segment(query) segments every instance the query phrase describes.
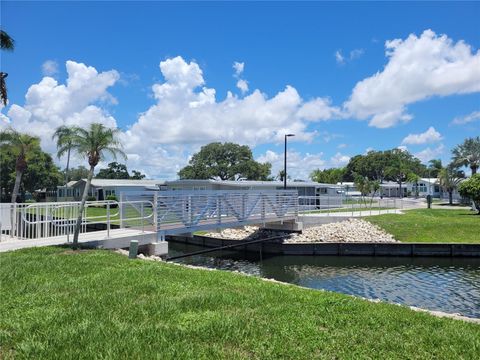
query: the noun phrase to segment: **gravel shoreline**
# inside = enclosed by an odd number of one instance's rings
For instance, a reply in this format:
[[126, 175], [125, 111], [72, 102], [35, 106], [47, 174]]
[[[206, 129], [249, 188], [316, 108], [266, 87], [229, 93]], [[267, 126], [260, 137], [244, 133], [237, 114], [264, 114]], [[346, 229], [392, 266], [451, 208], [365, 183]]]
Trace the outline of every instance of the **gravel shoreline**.
[[255, 226], [246, 226], [242, 228], [230, 229], [225, 229], [219, 232], [213, 232], [203, 235], [208, 237], [239, 240], [254, 240], [269, 237], [279, 236], [284, 238], [284, 243], [320, 243], [333, 242], [356, 243], [368, 242], [383, 243], [393, 243], [398, 242], [393, 236], [374, 224], [360, 219], [349, 219], [340, 222], [325, 224], [305, 229], [300, 233], [291, 233], [279, 231], [261, 229]]

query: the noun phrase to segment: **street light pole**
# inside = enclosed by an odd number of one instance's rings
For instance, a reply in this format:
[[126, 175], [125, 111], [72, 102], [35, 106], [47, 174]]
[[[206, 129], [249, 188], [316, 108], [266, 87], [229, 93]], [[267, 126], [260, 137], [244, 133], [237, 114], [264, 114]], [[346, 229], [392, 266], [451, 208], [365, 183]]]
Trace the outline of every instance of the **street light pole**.
[[291, 137], [296, 135], [292, 134], [285, 134], [284, 147], [284, 172], [283, 176], [284, 184], [284, 190], [286, 190], [287, 186], [287, 137]]

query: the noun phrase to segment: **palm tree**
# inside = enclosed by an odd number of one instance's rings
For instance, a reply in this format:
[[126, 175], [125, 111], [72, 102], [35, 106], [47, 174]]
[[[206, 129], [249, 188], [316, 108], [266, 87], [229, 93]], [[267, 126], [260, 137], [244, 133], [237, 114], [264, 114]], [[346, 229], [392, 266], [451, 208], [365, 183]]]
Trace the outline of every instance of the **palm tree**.
[[440, 185], [444, 190], [448, 192], [449, 196], [449, 204], [452, 205], [453, 203], [453, 192], [459, 185], [463, 178], [458, 170], [457, 166], [453, 163], [444, 168], [440, 171], [439, 176]]
[[465, 166], [470, 167], [473, 176], [477, 171], [480, 166], [480, 136], [472, 138], [467, 138], [462, 144], [458, 145], [452, 150], [453, 158], [452, 157], [453, 163], [457, 166]]
[[18, 132], [11, 127], [0, 133], [0, 143], [11, 146], [13, 152], [16, 156], [16, 163], [15, 167], [16, 171], [16, 177], [14, 187], [12, 192], [11, 201], [12, 203], [16, 202], [18, 195], [23, 174], [27, 168], [33, 149], [40, 147], [40, 139], [37, 137], [24, 134]]
[[73, 147], [73, 140], [77, 130], [73, 127], [63, 126], [59, 126], [56, 130], [52, 137], [52, 140], [57, 139], [57, 156], [60, 160], [60, 157], [67, 153], [67, 161], [65, 173], [65, 185], [66, 187], [69, 179], [69, 167], [71, 151]]
[[74, 135], [72, 139], [72, 150], [74, 150], [79, 154], [86, 157], [90, 166], [89, 172], [86, 185], [84, 189], [78, 216], [76, 223], [73, 242], [73, 247], [76, 251], [78, 247], [78, 238], [82, 220], [82, 216], [94, 172], [95, 167], [107, 154], [111, 155], [115, 160], [119, 154], [126, 159], [126, 155], [121, 148], [122, 147], [118, 137], [120, 130], [116, 129], [107, 128], [103, 125], [98, 123], [92, 123], [88, 129], [78, 128], [74, 128]]
[[[11, 204], [15, 203], [17, 199], [23, 174], [27, 168], [29, 162], [34, 149], [40, 146], [40, 139], [37, 137], [31, 136], [27, 134], [23, 134], [18, 132], [12, 128], [8, 128], [0, 133], [0, 144], [10, 146], [14, 155], [17, 157], [15, 166], [16, 172], [15, 184], [11, 196]], [[10, 219], [12, 227], [12, 230], [9, 235], [13, 238], [15, 230], [15, 209], [12, 205], [10, 212]]]
[[[0, 31], [0, 46], [1, 50], [12, 51], [14, 50], [14, 41], [5, 31], [1, 30]], [[6, 82], [5, 80], [8, 75], [8, 73], [0, 72], [0, 100], [3, 104], [5, 107], [7, 104], [8, 97], [7, 93]]]
[[443, 167], [441, 159], [433, 159], [429, 161], [429, 165], [427, 169], [429, 176], [430, 177], [437, 178], [440, 171]]

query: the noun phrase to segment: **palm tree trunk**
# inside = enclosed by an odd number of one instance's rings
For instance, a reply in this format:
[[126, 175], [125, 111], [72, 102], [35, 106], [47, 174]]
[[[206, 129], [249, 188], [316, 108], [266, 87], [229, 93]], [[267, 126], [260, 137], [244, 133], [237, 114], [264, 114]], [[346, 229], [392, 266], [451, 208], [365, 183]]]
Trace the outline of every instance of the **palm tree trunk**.
[[15, 203], [17, 199], [20, 187], [22, 175], [23, 175], [23, 172], [19, 170], [16, 170], [16, 177], [14, 187], [12, 193], [11, 199], [11, 203]]
[[453, 205], [453, 191], [448, 191], [449, 195], [449, 205]]
[[402, 198], [403, 198], [402, 189], [402, 181], [399, 181], [399, 197]]
[[94, 171], [94, 166], [90, 166], [90, 169], [86, 184], [84, 190], [80, 206], [79, 213], [76, 223], [75, 228], [73, 242], [73, 249], [76, 250], [78, 249], [78, 239], [81, 225], [82, 221], [82, 217], [85, 206], [86, 200], [88, 196], [88, 192], [90, 187], [91, 181], [93, 177]]
[[12, 191], [11, 202], [12, 203], [10, 213], [11, 228], [10, 233], [10, 237], [13, 237], [15, 232], [16, 232], [16, 224], [15, 220], [16, 220], [15, 206], [12, 204], [16, 203], [20, 186], [22, 176], [23, 172], [17, 169], [16, 172], [16, 177], [14, 187]]
[[476, 166], [471, 166], [471, 168], [472, 176], [476, 174], [477, 172], [478, 167]]
[[71, 149], [69, 147], [67, 157], [66, 171], [65, 176], [65, 189], [68, 183], [69, 167], [70, 157], [70, 153]]

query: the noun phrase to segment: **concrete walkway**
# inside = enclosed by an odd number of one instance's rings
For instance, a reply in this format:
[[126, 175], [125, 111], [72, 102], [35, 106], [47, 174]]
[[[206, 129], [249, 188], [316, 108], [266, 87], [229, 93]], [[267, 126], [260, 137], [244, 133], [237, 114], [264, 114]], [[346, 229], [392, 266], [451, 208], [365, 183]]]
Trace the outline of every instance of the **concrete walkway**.
[[306, 217], [357, 217], [372, 216], [386, 214], [403, 214], [402, 209], [375, 210], [371, 210], [354, 211], [336, 212], [327, 212], [309, 213], [301, 214], [301, 216]]
[[[107, 237], [107, 231], [98, 231], [80, 234], [79, 239], [79, 243], [90, 246], [94, 246], [102, 248], [117, 248], [128, 247], [129, 242], [132, 240], [138, 240], [140, 245], [156, 241], [156, 232], [150, 231], [141, 232], [141, 230], [133, 229], [115, 229], [110, 231], [109, 237]], [[2, 235], [0, 243], [0, 252], [12, 251], [24, 248], [37, 247], [68, 244], [66, 236], [61, 236], [38, 239], [25, 239], [9, 238], [8, 236]], [[70, 236], [70, 243], [74, 237]]]

